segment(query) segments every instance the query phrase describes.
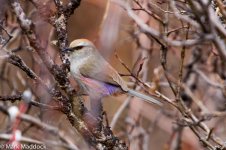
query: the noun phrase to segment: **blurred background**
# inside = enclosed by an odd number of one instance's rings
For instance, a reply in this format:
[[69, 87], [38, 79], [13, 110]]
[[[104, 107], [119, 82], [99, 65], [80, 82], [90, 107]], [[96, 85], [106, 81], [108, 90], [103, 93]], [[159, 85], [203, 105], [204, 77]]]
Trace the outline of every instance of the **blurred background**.
[[[69, 44], [73, 39], [86, 38], [93, 42], [104, 57], [122, 76], [128, 82], [129, 86], [143, 93], [148, 93], [157, 97], [156, 90], [168, 98], [157, 98], [165, 104], [161, 107], [150, 104], [124, 94], [117, 96], [111, 96], [103, 98], [103, 110], [107, 113], [104, 117], [114, 133], [120, 140], [124, 141], [130, 150], [196, 150], [221, 147], [222, 141], [226, 141], [225, 122], [225, 60], [221, 57], [217, 46], [211, 41], [206, 41], [187, 46], [173, 46], [164, 41], [162, 37], [166, 35], [170, 39], [179, 41], [196, 38], [202, 35], [211, 34], [210, 31], [202, 30], [177, 16], [180, 12], [195, 20], [199, 17], [203, 17], [205, 12], [203, 8], [199, 8], [200, 15], [191, 7], [191, 3], [184, 1], [174, 1], [174, 6], [169, 0], [137, 0], [129, 1], [131, 9], [147, 26], [159, 32], [160, 36], [156, 37], [146, 33], [131, 17], [128, 10], [122, 4], [126, 1], [82, 0], [80, 5], [69, 19], [67, 26]], [[1, 26], [13, 37], [0, 51], [0, 104], [8, 108], [13, 105], [20, 106], [22, 101], [2, 101], [4, 96], [17, 94], [29, 90], [35, 100], [53, 106], [57, 105], [45, 89], [27, 76], [23, 71], [3, 59], [10, 51], [19, 56], [44, 82], [50, 86], [57, 84], [38, 54], [30, 47], [29, 40], [21, 29], [16, 18], [9, 9], [9, 2], [2, 0], [0, 8], [2, 20]], [[41, 45], [45, 49], [56, 64], [62, 64], [58, 48], [50, 43], [58, 37], [54, 29], [47, 20], [56, 10], [53, 0], [44, 0], [40, 2], [36, 0], [30, 1], [19, 1], [26, 14], [34, 23], [37, 36]], [[78, 132], [71, 125], [67, 118], [61, 111], [45, 109], [40, 107], [30, 106], [27, 113], [50, 125], [55, 126], [62, 130], [67, 139], [82, 149], [91, 149]], [[58, 138], [42, 129], [37, 128], [26, 122], [22, 122], [18, 125], [22, 134], [41, 141], [46, 139], [58, 142]], [[0, 133], [10, 133], [12, 129], [9, 118], [4, 113], [0, 113]], [[8, 36], [3, 29], [1, 33], [1, 45], [5, 45], [3, 39], [7, 40]], [[85, 96], [84, 104], [89, 108], [89, 100]], [[73, 88], [78, 88], [74, 80], [70, 77]], [[49, 147], [46, 149], [68, 149], [61, 147]], [[149, 88], [145, 90], [142, 86], [144, 82]], [[1, 145], [7, 141], [0, 140]], [[201, 5], [199, 0], [196, 5]], [[218, 34], [223, 39], [224, 35]], [[177, 10], [173, 9], [175, 4]], [[207, 147], [209, 141], [211, 146]], [[69, 1], [64, 0], [65, 4]], [[137, 81], [137, 77], [141, 82]]]

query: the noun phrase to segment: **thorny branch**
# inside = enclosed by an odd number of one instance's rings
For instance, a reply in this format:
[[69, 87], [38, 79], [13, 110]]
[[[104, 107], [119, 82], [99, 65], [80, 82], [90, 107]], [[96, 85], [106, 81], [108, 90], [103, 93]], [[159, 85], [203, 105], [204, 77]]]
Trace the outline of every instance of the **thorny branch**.
[[[126, 149], [126, 145], [118, 140], [113, 134], [109, 127], [101, 124], [98, 128], [98, 133], [93, 126], [94, 124], [89, 122], [98, 122], [87, 110], [84, 106], [82, 102], [82, 98], [76, 95], [75, 90], [71, 86], [69, 80], [67, 76], [67, 59], [62, 51], [68, 46], [67, 27], [67, 21], [74, 11], [80, 4], [81, 0], [71, 0], [65, 5], [60, 1], [56, 0], [55, 3], [57, 9], [56, 13], [52, 16], [50, 16], [49, 23], [55, 27], [57, 35], [59, 50], [60, 48], [60, 54], [63, 65], [60, 66], [54, 62], [47, 51], [48, 41], [44, 45], [36, 32], [36, 26], [26, 15], [19, 1], [15, 0], [10, 0], [11, 6], [18, 20], [20, 26], [25, 35], [28, 40], [29, 44], [37, 53], [48, 70], [54, 78], [57, 84], [51, 85], [42, 79], [29, 67], [25, 63], [21, 57], [15, 54], [10, 52], [6, 52], [6, 56], [4, 58], [10, 63], [16, 66], [24, 72], [26, 73], [26, 75], [36, 82], [37, 85], [43, 87], [51, 97], [57, 101], [60, 107], [56, 107], [43, 104], [33, 100], [30, 100], [31, 105], [37, 106], [41, 108], [46, 108], [50, 109], [53, 108], [62, 111], [68, 118], [72, 125], [84, 138], [88, 143], [97, 149], [101, 149], [105, 148], [110, 149], [114, 148], [121, 149]], [[1, 96], [2, 101], [14, 101], [23, 99], [23, 96], [20, 94], [12, 96]], [[30, 118], [28, 121], [30, 121], [37, 126], [41, 126], [48, 130], [52, 132], [49, 127], [42, 122]], [[76, 149], [76, 146], [69, 143], [64, 139], [62, 134], [61, 138], [63, 143], [67, 144], [74, 149]], [[40, 8], [41, 3], [37, 1], [32, 1], [36, 8]], [[20, 119], [26, 121], [27, 121], [24, 114]], [[54, 134], [62, 132], [54, 129]], [[35, 93], [38, 99], [43, 99], [36, 93]]]

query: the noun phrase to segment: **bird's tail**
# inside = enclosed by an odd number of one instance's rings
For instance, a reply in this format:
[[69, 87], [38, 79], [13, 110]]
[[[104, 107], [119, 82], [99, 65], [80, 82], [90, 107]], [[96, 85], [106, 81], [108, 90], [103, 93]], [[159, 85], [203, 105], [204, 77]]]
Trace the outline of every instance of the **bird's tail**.
[[127, 91], [129, 95], [130, 94], [132, 96], [134, 96], [140, 98], [145, 101], [149, 103], [153, 103], [159, 105], [160, 106], [164, 105], [163, 104], [154, 98], [153, 98], [149, 96], [136, 91], [131, 89], [130, 89]]

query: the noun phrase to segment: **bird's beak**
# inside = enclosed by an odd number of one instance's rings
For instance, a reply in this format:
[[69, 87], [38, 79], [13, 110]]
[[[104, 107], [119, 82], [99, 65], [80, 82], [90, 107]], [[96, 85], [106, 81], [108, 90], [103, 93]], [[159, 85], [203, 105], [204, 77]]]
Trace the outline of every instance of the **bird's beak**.
[[62, 51], [66, 53], [73, 51], [72, 50], [71, 48], [70, 48], [66, 48]]

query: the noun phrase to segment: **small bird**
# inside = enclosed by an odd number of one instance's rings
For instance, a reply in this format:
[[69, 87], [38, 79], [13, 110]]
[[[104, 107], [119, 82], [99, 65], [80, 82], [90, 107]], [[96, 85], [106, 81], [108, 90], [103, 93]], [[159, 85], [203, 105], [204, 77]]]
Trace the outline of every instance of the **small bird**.
[[68, 55], [68, 57], [70, 64], [70, 72], [74, 79], [76, 80], [82, 91], [92, 97], [96, 96], [100, 96], [100, 98], [105, 96], [112, 95], [120, 93], [127, 93], [133, 96], [138, 97], [150, 103], [150, 102], [161, 106], [162, 103], [155, 99], [151, 97], [136, 91], [129, 88], [126, 83], [121, 77], [118, 73], [101, 55], [95, 46], [92, 42], [86, 39], [78, 39], [71, 42], [68, 48], [63, 51]]

